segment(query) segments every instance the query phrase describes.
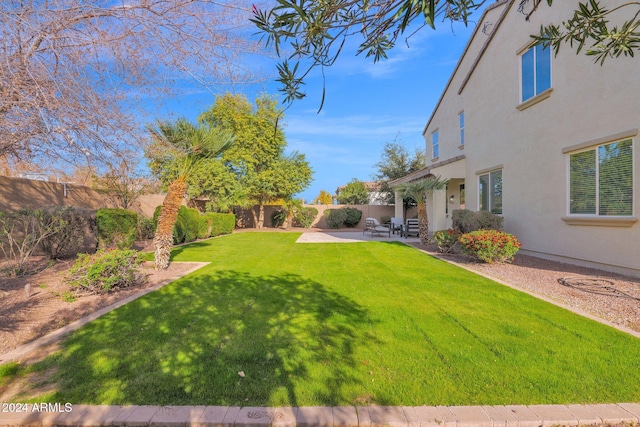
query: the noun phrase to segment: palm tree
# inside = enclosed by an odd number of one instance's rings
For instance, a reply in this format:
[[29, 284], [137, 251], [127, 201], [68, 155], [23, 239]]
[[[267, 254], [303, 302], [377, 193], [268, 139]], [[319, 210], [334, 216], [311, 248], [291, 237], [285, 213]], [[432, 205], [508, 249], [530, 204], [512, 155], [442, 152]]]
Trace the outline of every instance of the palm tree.
[[148, 128], [157, 144], [161, 146], [170, 158], [174, 172], [163, 203], [154, 239], [155, 251], [155, 267], [157, 271], [168, 268], [173, 240], [173, 229], [177, 219], [179, 209], [187, 189], [187, 180], [200, 161], [217, 156], [230, 147], [236, 139], [232, 134], [217, 127], [206, 125], [194, 125], [185, 119], [179, 119], [175, 123], [159, 122]]
[[428, 197], [436, 191], [445, 189], [448, 181], [442, 179], [438, 176], [430, 175], [429, 177], [400, 185], [398, 189], [403, 198], [407, 197], [411, 197], [417, 202], [418, 210], [418, 219], [420, 238], [422, 244], [428, 244], [428, 217], [426, 203]]

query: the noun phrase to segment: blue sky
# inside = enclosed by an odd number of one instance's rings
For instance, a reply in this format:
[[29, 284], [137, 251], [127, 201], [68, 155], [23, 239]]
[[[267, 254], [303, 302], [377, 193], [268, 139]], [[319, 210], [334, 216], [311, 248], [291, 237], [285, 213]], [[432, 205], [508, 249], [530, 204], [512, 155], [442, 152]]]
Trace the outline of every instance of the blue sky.
[[[425, 149], [422, 131], [446, 84], [476, 24], [451, 26], [449, 22], [439, 23], [436, 30], [425, 28], [412, 36], [407, 47], [403, 38], [389, 54], [389, 58], [374, 64], [372, 58], [358, 57], [348, 50], [343, 52], [338, 61], [325, 71], [326, 94], [323, 109], [318, 114], [322, 93], [322, 78], [318, 72], [306, 78], [306, 98], [294, 102], [285, 113], [285, 130], [289, 151], [295, 150], [304, 153], [314, 172], [314, 179], [309, 188], [297, 195], [310, 203], [323, 189], [333, 194], [338, 186], [346, 184], [353, 178], [368, 182], [376, 171], [375, 164], [380, 161], [384, 143], [395, 140], [413, 153], [415, 147]], [[214, 94], [203, 89], [180, 93], [165, 106], [173, 113], [193, 120], [213, 103]], [[237, 89], [252, 100], [261, 93], [278, 94], [279, 83], [271, 79], [261, 84]], [[275, 74], [276, 61], [260, 57], [247, 60], [267, 73]], [[480, 19], [481, 13], [476, 12], [472, 18]]]

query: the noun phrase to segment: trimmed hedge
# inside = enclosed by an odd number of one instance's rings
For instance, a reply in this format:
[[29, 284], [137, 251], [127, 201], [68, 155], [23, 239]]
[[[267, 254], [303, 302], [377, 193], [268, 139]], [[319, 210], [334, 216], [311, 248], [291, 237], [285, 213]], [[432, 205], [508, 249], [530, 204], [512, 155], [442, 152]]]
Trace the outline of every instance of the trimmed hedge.
[[328, 227], [333, 229], [337, 229], [341, 227], [344, 223], [347, 218], [347, 213], [342, 209], [327, 209], [324, 213]]
[[[232, 233], [235, 227], [236, 218], [234, 214], [210, 213], [202, 214], [196, 209], [186, 208], [185, 206], [181, 206], [178, 213], [178, 217], [174, 229], [174, 244], [187, 243], [195, 240], [196, 238], [203, 239], [220, 235]], [[154, 212], [153, 220], [156, 228], [162, 206], [158, 206]]]
[[98, 247], [102, 249], [127, 249], [131, 248], [136, 238], [137, 230], [138, 217], [136, 213], [125, 209], [116, 209], [106, 208], [104, 209], [98, 209], [96, 213], [96, 218], [98, 241]]
[[[42, 239], [41, 246], [46, 256], [50, 259], [62, 259], [74, 257], [79, 253], [88, 250], [95, 250], [96, 240], [96, 211], [88, 209], [69, 206], [51, 206], [42, 209], [44, 225], [48, 227], [55, 225], [56, 232]], [[85, 240], [89, 241], [85, 245]]]
[[318, 213], [317, 209], [313, 207], [304, 207], [299, 210], [294, 216], [293, 220], [294, 226], [300, 226], [306, 228], [310, 228], [313, 224]]
[[345, 218], [344, 225], [347, 227], [352, 228], [356, 226], [360, 221], [362, 217], [362, 213], [363, 212], [358, 209], [354, 208], [343, 208], [347, 215], [346, 220]]

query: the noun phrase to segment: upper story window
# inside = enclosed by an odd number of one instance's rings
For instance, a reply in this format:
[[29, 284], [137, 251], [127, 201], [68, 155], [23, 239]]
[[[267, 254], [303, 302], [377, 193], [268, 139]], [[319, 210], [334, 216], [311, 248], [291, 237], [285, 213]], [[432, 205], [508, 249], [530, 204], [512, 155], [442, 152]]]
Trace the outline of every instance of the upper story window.
[[439, 131], [437, 130], [432, 133], [431, 143], [432, 141], [432, 158], [435, 159], [439, 157]]
[[536, 45], [525, 51], [521, 56], [521, 101], [524, 102], [543, 92], [551, 87], [551, 49], [547, 47], [546, 48], [541, 45]]
[[502, 214], [502, 195], [503, 191], [502, 170], [497, 170], [479, 176], [479, 194], [480, 198], [479, 203], [479, 210], [489, 211], [496, 214]]
[[569, 155], [569, 214], [577, 214], [603, 216], [631, 216], [633, 212], [633, 166], [632, 139], [628, 139], [606, 144]]
[[460, 140], [460, 145], [463, 146], [464, 146], [465, 142], [464, 125], [464, 112], [460, 112], [462, 113], [459, 113], [459, 120]]

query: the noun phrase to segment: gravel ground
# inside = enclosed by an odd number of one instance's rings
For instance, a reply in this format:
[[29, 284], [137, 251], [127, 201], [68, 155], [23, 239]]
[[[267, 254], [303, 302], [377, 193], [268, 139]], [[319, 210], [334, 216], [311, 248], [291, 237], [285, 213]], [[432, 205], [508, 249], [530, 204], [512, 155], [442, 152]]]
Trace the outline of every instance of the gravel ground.
[[443, 254], [436, 253], [436, 246], [423, 246], [416, 243], [417, 247], [442, 258], [457, 262], [472, 270], [501, 280], [513, 286], [581, 310], [618, 325], [640, 332], [640, 279], [623, 276], [596, 269], [582, 267], [525, 255], [517, 255], [512, 264], [490, 264], [480, 263], [465, 255]]

